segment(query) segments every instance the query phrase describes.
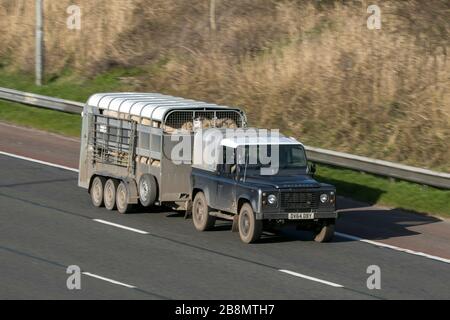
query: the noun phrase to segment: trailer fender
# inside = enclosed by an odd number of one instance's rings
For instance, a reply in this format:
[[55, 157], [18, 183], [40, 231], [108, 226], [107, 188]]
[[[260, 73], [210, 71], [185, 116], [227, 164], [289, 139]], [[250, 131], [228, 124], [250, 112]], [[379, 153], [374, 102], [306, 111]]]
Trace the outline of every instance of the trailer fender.
[[139, 201], [139, 197], [138, 192], [137, 185], [136, 181], [132, 178], [127, 178], [123, 180], [127, 186], [128, 194], [128, 203], [133, 204], [137, 204]]

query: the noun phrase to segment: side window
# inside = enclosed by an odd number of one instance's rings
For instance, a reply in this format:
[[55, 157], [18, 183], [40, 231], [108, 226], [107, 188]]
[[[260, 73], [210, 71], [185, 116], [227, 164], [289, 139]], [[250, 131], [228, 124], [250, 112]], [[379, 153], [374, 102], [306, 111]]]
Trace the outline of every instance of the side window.
[[233, 175], [236, 171], [237, 166], [236, 165], [236, 160], [235, 149], [233, 148], [228, 147], [224, 147], [222, 151], [223, 152], [222, 163], [222, 173], [226, 174], [227, 175]]
[[162, 139], [161, 135], [156, 134], [152, 133], [150, 136], [150, 141], [151, 151], [156, 152], [160, 152], [161, 146], [161, 139]]
[[235, 164], [235, 149], [233, 148], [228, 147], [224, 147], [223, 154], [223, 163], [226, 164], [231, 164], [229, 165]]
[[150, 148], [150, 134], [145, 132], [139, 132], [139, 136], [138, 140], [139, 144], [139, 148], [143, 150], [149, 150]]
[[305, 153], [304, 152], [303, 148], [296, 147], [291, 149], [291, 163], [294, 165], [298, 166], [302, 166], [306, 165]]

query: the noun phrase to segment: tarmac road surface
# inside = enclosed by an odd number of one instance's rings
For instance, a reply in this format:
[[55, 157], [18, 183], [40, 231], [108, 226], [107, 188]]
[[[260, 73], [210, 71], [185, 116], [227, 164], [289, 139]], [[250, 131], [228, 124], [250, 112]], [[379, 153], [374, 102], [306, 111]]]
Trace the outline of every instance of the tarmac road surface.
[[[261, 242], [253, 245], [242, 244], [237, 233], [231, 233], [229, 222], [219, 222], [214, 231], [200, 233], [195, 230], [191, 222], [175, 212], [164, 210], [139, 210], [135, 214], [124, 215], [92, 207], [88, 193], [77, 187], [77, 172], [3, 155], [0, 156], [0, 299], [92, 299], [388, 299], [450, 299], [449, 229], [448, 222], [395, 210], [385, 210], [345, 200], [342, 218], [337, 227], [342, 236], [336, 236], [332, 243], [324, 244], [315, 243], [309, 233], [287, 229], [279, 236], [265, 234]], [[77, 141], [6, 125], [0, 125], [0, 151], [22, 155], [70, 167], [77, 166]], [[77, 264], [83, 272], [81, 279], [81, 290], [68, 290], [66, 267]], [[368, 290], [367, 285], [367, 268], [372, 265], [379, 266], [381, 271], [381, 290]], [[56, 155], [54, 146], [65, 153]], [[372, 243], [361, 242], [361, 238], [378, 242]], [[384, 244], [395, 246], [391, 248], [379, 247]], [[415, 250], [408, 253], [399, 251], [404, 249]]]

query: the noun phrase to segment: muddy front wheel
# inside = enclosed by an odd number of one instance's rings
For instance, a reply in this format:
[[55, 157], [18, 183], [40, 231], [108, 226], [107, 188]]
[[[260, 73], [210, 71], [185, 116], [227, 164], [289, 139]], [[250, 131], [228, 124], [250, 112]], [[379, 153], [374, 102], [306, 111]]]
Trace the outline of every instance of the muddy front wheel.
[[242, 207], [239, 214], [239, 233], [241, 240], [245, 243], [252, 243], [260, 239], [263, 229], [263, 224], [262, 220], [257, 220], [254, 213], [253, 209], [249, 203], [245, 203]]
[[209, 216], [209, 207], [205, 196], [203, 192], [199, 192], [195, 195], [192, 211], [192, 215], [193, 221], [195, 228], [199, 231], [204, 231], [209, 230], [214, 227], [216, 219], [214, 216]]

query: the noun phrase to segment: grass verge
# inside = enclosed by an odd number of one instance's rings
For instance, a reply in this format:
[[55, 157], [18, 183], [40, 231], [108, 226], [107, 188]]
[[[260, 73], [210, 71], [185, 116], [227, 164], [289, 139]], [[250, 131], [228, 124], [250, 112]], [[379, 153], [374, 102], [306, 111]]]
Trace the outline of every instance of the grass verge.
[[329, 183], [336, 186], [338, 195], [344, 196], [371, 204], [383, 205], [391, 207], [400, 208], [419, 213], [424, 213], [439, 216], [446, 218], [450, 218], [450, 191], [408, 182], [404, 181], [393, 180], [375, 175], [321, 165], [317, 165], [317, 180]]
[[[126, 85], [122, 83], [121, 79], [139, 74], [142, 70], [135, 68], [126, 69], [122, 68], [117, 68], [93, 78], [86, 78], [67, 72], [59, 77], [54, 77], [50, 79], [46, 79], [45, 85], [41, 86], [35, 86], [33, 78], [26, 74], [11, 72], [4, 68], [0, 68], [0, 87], [4, 87], [39, 94], [71, 100], [81, 102], [85, 102], [89, 96], [97, 92], [114, 91], [127, 91], [131, 89]], [[43, 130], [68, 136], [79, 137], [81, 125], [81, 116], [51, 110], [38, 108], [0, 100], [0, 121]]]
[[6, 122], [26, 127], [29, 127], [47, 131], [67, 136], [80, 137], [81, 119], [80, 115], [71, 114], [50, 110], [26, 106], [21, 104], [5, 102], [0, 100], [0, 121]]
[[85, 102], [91, 94], [100, 92], [121, 91], [128, 91], [132, 89], [132, 86], [121, 80], [138, 75], [144, 71], [137, 68], [116, 68], [92, 78], [88, 78], [68, 72], [58, 77], [54, 77], [45, 81], [45, 85], [41, 86], [36, 86], [33, 80], [29, 75], [15, 72], [9, 72], [8, 70], [0, 68], [0, 87], [4, 87], [39, 94], [60, 98], [81, 102]]

